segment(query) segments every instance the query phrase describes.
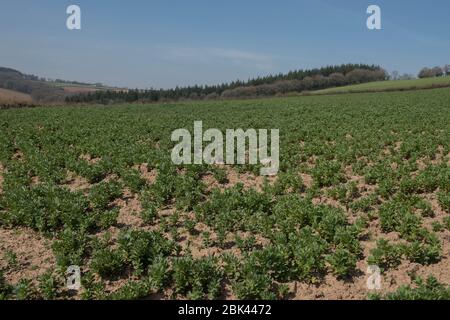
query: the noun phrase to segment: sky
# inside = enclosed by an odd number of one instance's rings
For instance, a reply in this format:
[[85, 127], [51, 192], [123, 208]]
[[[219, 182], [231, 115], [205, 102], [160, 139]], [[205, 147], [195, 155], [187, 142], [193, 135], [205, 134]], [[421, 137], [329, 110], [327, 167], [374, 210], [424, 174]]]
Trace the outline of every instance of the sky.
[[[450, 0], [421, 1], [417, 0], [233, 0], [81, 0], [0, 0], [0, 66], [15, 68], [25, 73], [50, 78], [102, 83], [121, 87], [142, 88], [163, 88], [199, 84], [213, 84], [277, 73], [344, 63], [361, 63], [378, 64], [390, 71], [417, 74], [421, 67], [450, 64]], [[366, 11], [369, 5], [378, 5], [381, 9], [382, 30], [369, 30], [366, 25], [368, 15]], [[81, 30], [67, 30], [67, 6], [76, 4], [81, 8]]]

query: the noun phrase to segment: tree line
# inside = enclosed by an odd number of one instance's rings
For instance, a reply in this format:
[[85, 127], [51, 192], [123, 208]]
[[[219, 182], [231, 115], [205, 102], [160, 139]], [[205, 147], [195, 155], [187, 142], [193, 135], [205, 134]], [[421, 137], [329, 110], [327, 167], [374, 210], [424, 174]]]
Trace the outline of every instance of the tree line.
[[66, 103], [98, 103], [105, 104], [121, 102], [146, 102], [173, 101], [183, 99], [201, 99], [205, 100], [223, 98], [236, 98], [266, 96], [323, 89], [327, 88], [374, 81], [385, 80], [389, 77], [380, 66], [363, 64], [342, 64], [344, 65], [330, 66], [306, 70], [297, 70], [282, 74], [270, 75], [242, 81], [238, 80], [233, 82], [214, 85], [178, 87], [170, 89], [152, 89], [141, 90], [137, 89], [127, 90], [110, 90], [76, 94], [66, 97]]
[[420, 70], [418, 77], [421, 78], [440, 77], [450, 75], [450, 65], [445, 65], [444, 67], [440, 67], [438, 66], [431, 68], [426, 67]]

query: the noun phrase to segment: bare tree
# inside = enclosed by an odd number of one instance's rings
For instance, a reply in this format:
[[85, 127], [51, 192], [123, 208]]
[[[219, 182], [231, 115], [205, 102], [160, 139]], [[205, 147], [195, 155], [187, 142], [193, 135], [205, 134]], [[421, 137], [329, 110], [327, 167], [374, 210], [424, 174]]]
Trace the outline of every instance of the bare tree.
[[424, 67], [426, 68], [421, 69], [418, 75], [419, 78], [427, 78], [435, 76], [433, 75], [433, 71], [430, 68]]
[[345, 76], [341, 73], [332, 73], [328, 78], [331, 86], [341, 86], [345, 84], [346, 84], [346, 80]]
[[442, 68], [438, 66], [437, 66], [432, 69], [433, 76], [438, 77], [440, 77], [444, 75], [444, 73], [443, 68]]

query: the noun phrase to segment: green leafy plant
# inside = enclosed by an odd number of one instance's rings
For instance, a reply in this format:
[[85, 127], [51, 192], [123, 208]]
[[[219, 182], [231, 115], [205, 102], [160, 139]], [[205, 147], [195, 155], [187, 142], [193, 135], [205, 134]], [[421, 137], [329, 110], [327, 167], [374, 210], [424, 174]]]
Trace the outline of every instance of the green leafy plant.
[[18, 259], [16, 254], [14, 251], [10, 250], [6, 250], [6, 251], [4, 254], [4, 258], [6, 262], [8, 270], [9, 269], [16, 269], [19, 265]]
[[36, 298], [36, 292], [34, 287], [30, 279], [20, 279], [16, 286], [14, 288], [14, 294], [16, 299], [19, 300], [30, 300]]
[[212, 299], [217, 298], [220, 294], [221, 283], [223, 278], [222, 271], [218, 268], [216, 259], [211, 257], [206, 257], [196, 260], [189, 256], [178, 258], [173, 260], [173, 279], [176, 292], [180, 294], [187, 295], [191, 298], [196, 298], [200, 299], [206, 297]]
[[50, 271], [45, 273], [40, 277], [39, 282], [39, 293], [42, 298], [46, 300], [55, 300], [58, 294], [58, 281], [52, 272], [50, 272]]
[[379, 266], [383, 271], [388, 269], [397, 267], [401, 262], [402, 257], [405, 253], [406, 248], [402, 245], [390, 244], [386, 239], [381, 239], [377, 241], [377, 246], [374, 250], [373, 248], [368, 259], [368, 263], [371, 265], [375, 265]]
[[169, 256], [176, 253], [177, 247], [175, 243], [165, 238], [162, 234], [155, 232], [150, 232], [134, 230], [128, 230], [121, 232], [118, 242], [120, 250], [122, 250], [125, 260], [132, 265], [136, 274], [141, 275], [157, 256]]
[[419, 277], [414, 280], [414, 286], [403, 286], [399, 288], [396, 292], [388, 294], [384, 296], [378, 295], [368, 297], [374, 299], [399, 300], [446, 300], [450, 299], [450, 287], [445, 287], [445, 285], [441, 283], [433, 276], [430, 276], [425, 280]]
[[169, 285], [172, 277], [172, 271], [168, 259], [160, 256], [158, 256], [153, 262], [148, 271], [149, 279], [151, 287], [161, 292], [165, 288]]
[[11, 285], [7, 283], [5, 279], [2, 271], [0, 269], [0, 300], [5, 300], [10, 299], [11, 296], [13, 292], [13, 288]]
[[113, 277], [119, 275], [123, 272], [124, 268], [124, 263], [122, 255], [118, 250], [112, 250], [108, 248], [105, 248], [94, 251], [92, 255], [92, 260], [90, 266], [92, 270], [103, 278]]
[[329, 263], [333, 273], [339, 277], [347, 277], [354, 273], [356, 266], [357, 259], [355, 255], [348, 250], [339, 246], [332, 254], [327, 257], [327, 262]]

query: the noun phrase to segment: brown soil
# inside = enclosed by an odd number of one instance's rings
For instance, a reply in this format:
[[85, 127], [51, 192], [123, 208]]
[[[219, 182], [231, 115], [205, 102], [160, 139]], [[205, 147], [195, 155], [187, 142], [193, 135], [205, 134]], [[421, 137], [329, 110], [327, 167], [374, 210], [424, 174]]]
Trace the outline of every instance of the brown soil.
[[143, 225], [143, 222], [139, 214], [142, 210], [141, 204], [139, 200], [137, 195], [130, 192], [127, 188], [124, 192], [123, 197], [114, 201], [114, 205], [119, 206], [119, 216], [117, 221], [119, 225], [131, 227], [139, 227]]
[[99, 162], [100, 160], [101, 162], [101, 158], [99, 157], [92, 157], [91, 155], [87, 154], [81, 154], [79, 158], [86, 161], [91, 164], [95, 164]]
[[39, 176], [33, 176], [31, 179], [31, 186], [37, 186], [41, 184], [41, 180]]
[[155, 169], [149, 170], [148, 165], [147, 163], [141, 163], [143, 164], [133, 166], [133, 169], [138, 170], [140, 173], [141, 177], [151, 184], [155, 183], [157, 176], [157, 170]]
[[251, 173], [246, 172], [244, 173], [240, 173], [233, 168], [229, 166], [222, 165], [221, 168], [224, 168], [226, 171], [227, 183], [221, 184], [216, 180], [213, 174], [207, 174], [202, 177], [202, 181], [207, 185], [207, 190], [210, 191], [215, 188], [219, 188], [220, 190], [224, 190], [235, 186], [240, 183], [242, 183], [245, 190], [254, 189], [259, 192], [263, 190], [265, 179], [269, 184], [273, 184], [277, 180], [277, 176], [266, 176], [255, 175]]
[[87, 179], [83, 177], [79, 176], [75, 173], [70, 171], [67, 173], [66, 182], [62, 185], [67, 188], [72, 192], [80, 191], [84, 192], [88, 190], [91, 186], [91, 185]]
[[21, 150], [17, 149], [14, 154], [12, 158], [14, 160], [20, 161], [24, 161], [25, 157], [24, 153]]
[[[18, 228], [11, 230], [0, 228], [0, 268], [5, 270], [5, 277], [8, 283], [16, 284], [21, 279], [29, 279], [35, 281], [43, 274], [47, 271], [55, 267], [56, 262], [51, 247], [51, 241], [44, 238], [36, 232], [28, 228]], [[8, 266], [4, 255], [8, 252], [13, 252], [17, 257], [17, 265], [12, 267]]]
[[303, 181], [303, 184], [308, 188], [310, 188], [313, 184], [313, 179], [311, 175], [304, 173], [300, 173], [300, 175]]

